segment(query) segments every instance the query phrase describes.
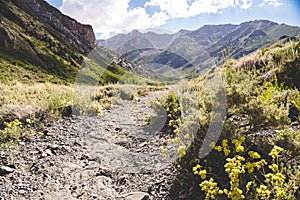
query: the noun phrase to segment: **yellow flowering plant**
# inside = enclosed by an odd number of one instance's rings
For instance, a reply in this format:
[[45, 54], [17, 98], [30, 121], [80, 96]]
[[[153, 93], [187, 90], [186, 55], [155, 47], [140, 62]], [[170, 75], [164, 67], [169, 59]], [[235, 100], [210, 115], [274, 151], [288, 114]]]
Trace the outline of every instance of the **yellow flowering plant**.
[[[170, 144], [172, 143], [175, 147], [176, 145], [177, 152], [176, 152], [179, 158], [183, 158], [186, 154], [187, 146], [189, 145], [185, 142], [188, 141], [192, 138], [191, 137], [189, 133], [185, 133], [181, 131], [181, 124], [182, 126], [181, 117], [181, 109], [178, 97], [172, 92], [165, 98], [160, 100], [160, 105], [162, 105], [167, 115], [167, 118], [166, 123], [164, 128], [163, 128], [165, 132], [170, 134], [169, 137], [172, 137], [167, 139], [168, 143]], [[163, 152], [162, 157], [165, 158], [167, 157], [167, 152], [160, 149]]]
[[[30, 135], [32, 135], [36, 132], [33, 130], [37, 128], [35, 122], [31, 119], [26, 119], [23, 121], [18, 120], [20, 119], [15, 119], [15, 120], [8, 122], [3, 122], [4, 128], [0, 130], [0, 148], [4, 148], [4, 149], [12, 147], [12, 143], [13, 144], [18, 141], [24, 139], [28, 139]], [[38, 132], [37, 135], [40, 137], [42, 132]]]
[[[247, 139], [243, 136], [236, 139], [232, 139], [231, 144], [227, 139], [223, 139], [220, 145], [215, 145], [213, 142], [211, 145], [215, 151], [224, 156], [225, 160], [225, 164], [223, 165], [225, 174], [227, 174], [227, 183], [220, 181], [214, 181], [220, 179], [217, 175], [208, 172], [204, 167], [199, 164], [195, 165], [192, 169], [194, 175], [198, 175], [201, 179], [200, 188], [205, 194], [205, 200], [214, 199], [218, 199], [221, 197], [225, 197], [232, 200], [251, 199], [273, 199], [277, 200], [286, 199], [296, 200], [295, 193], [298, 189], [298, 186], [300, 182], [299, 174], [299, 165], [296, 169], [287, 168], [283, 163], [279, 163], [280, 153], [284, 152], [284, 149], [275, 145], [268, 155], [264, 160], [258, 152], [252, 150], [248, 150], [243, 143]], [[222, 184], [224, 189], [220, 189]]]

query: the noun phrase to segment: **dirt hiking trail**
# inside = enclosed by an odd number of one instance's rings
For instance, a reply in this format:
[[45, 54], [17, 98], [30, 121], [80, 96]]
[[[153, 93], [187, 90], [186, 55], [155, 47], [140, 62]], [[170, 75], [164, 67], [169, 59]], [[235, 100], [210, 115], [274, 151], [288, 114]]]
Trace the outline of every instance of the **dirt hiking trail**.
[[[74, 116], [62, 119], [48, 125], [44, 136], [35, 136], [31, 140], [19, 142], [19, 146], [12, 152], [9, 159], [7, 153], [1, 152], [1, 163], [12, 168], [13, 172], [0, 177], [0, 199], [69, 199], [97, 199], [110, 200], [123, 199], [134, 200], [157, 199], [169, 199], [169, 193], [172, 182], [175, 176], [170, 161], [162, 159], [159, 146], [165, 144], [166, 140], [160, 132], [165, 122], [165, 117], [163, 113], [158, 114], [151, 108], [151, 104], [168, 92], [164, 90], [162, 91], [149, 92], [146, 96], [130, 101], [124, 101], [108, 110], [104, 110], [101, 116]], [[157, 116], [152, 122], [145, 119]]]

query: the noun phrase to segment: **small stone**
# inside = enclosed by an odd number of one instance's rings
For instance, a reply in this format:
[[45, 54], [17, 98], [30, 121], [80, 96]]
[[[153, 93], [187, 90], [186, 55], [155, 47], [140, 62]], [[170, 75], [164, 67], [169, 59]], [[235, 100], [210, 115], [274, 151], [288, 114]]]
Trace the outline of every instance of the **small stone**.
[[51, 148], [54, 149], [56, 149], [60, 146], [56, 144], [54, 144], [54, 146], [53, 144]]
[[127, 200], [150, 200], [150, 197], [148, 193], [140, 192], [132, 192], [127, 194], [126, 194], [121, 197], [125, 198]]
[[45, 153], [50, 156], [51, 154], [52, 156], [52, 151], [49, 149], [47, 149], [46, 148]]
[[21, 195], [23, 195], [27, 192], [24, 190], [20, 190], [17, 192]]
[[142, 142], [144, 143], [139, 144], [139, 147], [143, 147], [147, 145], [147, 142]]
[[1, 166], [0, 171], [0, 176], [3, 176], [10, 173], [14, 172], [16, 170], [14, 168], [7, 166]]
[[115, 131], [120, 132], [122, 131], [122, 128], [118, 127], [117, 128], [116, 126]]
[[41, 156], [43, 157], [47, 157], [47, 155], [44, 151]]

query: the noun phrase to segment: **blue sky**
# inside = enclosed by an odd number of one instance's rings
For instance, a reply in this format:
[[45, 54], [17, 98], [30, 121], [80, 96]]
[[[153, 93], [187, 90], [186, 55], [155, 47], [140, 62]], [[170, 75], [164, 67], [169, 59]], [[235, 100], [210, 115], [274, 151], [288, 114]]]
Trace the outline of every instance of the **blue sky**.
[[92, 25], [99, 38], [106, 38], [118, 33], [127, 32], [136, 29], [140, 29], [145, 30], [154, 28], [175, 31], [182, 29], [194, 30], [206, 24], [223, 24], [227, 23], [238, 24], [242, 22], [258, 19], [266, 19], [280, 23], [300, 26], [300, 1], [296, 0], [47, 0], [47, 2], [61, 10], [64, 13], [74, 18], [83, 23]]

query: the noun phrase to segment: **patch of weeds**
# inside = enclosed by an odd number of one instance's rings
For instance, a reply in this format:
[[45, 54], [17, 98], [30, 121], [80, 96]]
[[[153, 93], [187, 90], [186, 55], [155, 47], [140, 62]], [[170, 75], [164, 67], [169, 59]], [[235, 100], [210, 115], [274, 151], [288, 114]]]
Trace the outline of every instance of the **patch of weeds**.
[[295, 156], [300, 156], [300, 151], [299, 153], [300, 145], [300, 130], [292, 130], [289, 129], [285, 130], [277, 131], [275, 138], [274, 136], [275, 143], [283, 147], [288, 151], [289, 151], [289, 154]]
[[145, 122], [149, 124], [151, 122], [152, 118], [151, 116], [146, 116], [144, 120]]
[[147, 96], [149, 92], [149, 89], [144, 87], [145, 88], [142, 88], [138, 89], [137, 95], [140, 96]]
[[134, 100], [136, 97], [136, 93], [135, 88], [132, 87], [128, 85], [121, 85], [123, 86], [119, 86], [118, 89], [120, 97], [123, 100]]
[[29, 119], [28, 119], [23, 123], [17, 119], [13, 120], [15, 121], [8, 122], [4, 122], [4, 129], [1, 129], [0, 132], [0, 148], [4, 149], [8, 149], [16, 143], [17, 141], [27, 139], [33, 134], [34, 134], [34, 131], [31, 126], [32, 125], [32, 121]]

